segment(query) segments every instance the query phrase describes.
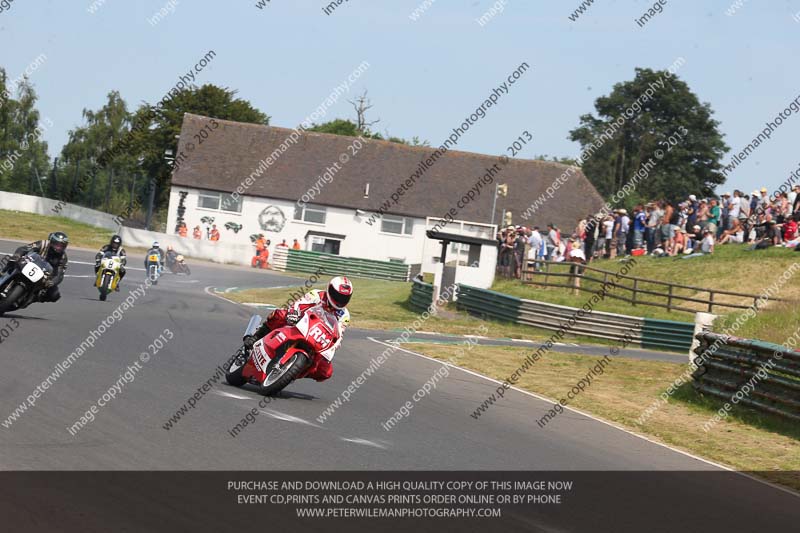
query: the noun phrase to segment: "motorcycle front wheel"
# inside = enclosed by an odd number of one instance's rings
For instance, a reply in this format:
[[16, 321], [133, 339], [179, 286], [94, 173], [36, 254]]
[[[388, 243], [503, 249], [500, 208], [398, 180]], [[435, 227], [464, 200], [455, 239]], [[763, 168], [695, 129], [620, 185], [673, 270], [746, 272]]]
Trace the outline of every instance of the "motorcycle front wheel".
[[106, 301], [108, 293], [110, 292], [109, 288], [110, 278], [106, 275], [103, 280], [102, 285], [99, 290], [100, 292], [100, 301]]
[[304, 352], [296, 352], [283, 366], [279, 362], [279, 356], [272, 359], [267, 368], [267, 375], [261, 387], [262, 394], [267, 395], [273, 395], [279, 392], [295, 380], [298, 375], [307, 368], [310, 363], [309, 357]]
[[20, 300], [24, 295], [26, 290], [25, 286], [21, 284], [17, 284], [10, 290], [7, 296], [4, 300], [0, 301], [0, 315], [2, 315], [6, 312], [12, 309], [19, 299]]
[[243, 369], [247, 361], [247, 355], [243, 348], [240, 349], [229, 361], [225, 370], [226, 374], [225, 375], [227, 383], [233, 386], [240, 387], [246, 382], [242, 375]]

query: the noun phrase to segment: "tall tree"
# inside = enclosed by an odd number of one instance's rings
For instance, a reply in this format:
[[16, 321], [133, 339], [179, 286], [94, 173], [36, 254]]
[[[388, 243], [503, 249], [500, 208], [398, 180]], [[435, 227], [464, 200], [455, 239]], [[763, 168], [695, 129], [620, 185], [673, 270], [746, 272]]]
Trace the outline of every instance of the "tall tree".
[[629, 183], [643, 164], [651, 160], [656, 164], [644, 177], [637, 177], [635, 192], [626, 197], [625, 203], [629, 205], [644, 199], [666, 198], [673, 201], [693, 194], [711, 195], [715, 186], [724, 183], [721, 159], [728, 149], [718, 129], [719, 122], [712, 118], [713, 112], [708, 103], [701, 103], [685, 82], [669, 72], [637, 68], [634, 80], [616, 84], [609, 95], [598, 98], [595, 103], [597, 115], [586, 114], [580, 117], [580, 125], [570, 132], [570, 139], [579, 142], [584, 150], [590, 148], [591, 155], [582, 163], [583, 172], [603, 196], [610, 197]]
[[169, 196], [169, 182], [171, 178], [172, 163], [165, 158], [165, 152], [170, 151], [175, 155], [184, 113], [191, 113], [226, 120], [248, 123], [268, 125], [270, 117], [245, 100], [236, 98], [236, 91], [209, 84], [198, 87], [192, 87], [171, 93], [171, 97], [165, 101], [163, 106], [144, 104], [138, 108], [132, 120], [134, 133], [132, 137], [131, 150], [141, 157], [143, 171], [157, 186], [156, 208], [166, 208]]
[[[184, 114], [191, 113], [229, 120], [262, 124], [269, 124], [269, 117], [244, 100], [235, 98], [235, 91], [210, 85], [173, 91], [161, 106], [143, 103], [133, 112], [128, 111], [127, 105], [118, 91], [110, 92], [103, 107], [96, 111], [83, 109], [83, 117], [85, 124], [71, 131], [69, 140], [62, 150], [60, 182], [71, 190], [73, 184], [77, 183], [78, 195], [73, 195], [75, 201], [101, 209], [105, 209], [107, 196], [110, 211], [142, 222], [147, 201], [149, 183], [155, 183], [157, 192], [156, 209], [164, 210], [167, 206], [172, 165], [165, 157], [167, 150], [175, 154]], [[133, 213], [127, 212], [131, 200], [131, 191], [135, 191], [134, 205], [137, 209]]]
[[37, 174], [41, 177], [46, 178], [49, 165], [46, 142], [42, 140], [42, 135], [54, 124], [48, 119], [42, 120], [36, 106], [38, 98], [34, 89], [28, 79], [24, 78], [13, 87], [9, 82], [4, 69], [0, 68], [0, 189], [18, 192], [39, 194], [41, 190], [32, 178]]

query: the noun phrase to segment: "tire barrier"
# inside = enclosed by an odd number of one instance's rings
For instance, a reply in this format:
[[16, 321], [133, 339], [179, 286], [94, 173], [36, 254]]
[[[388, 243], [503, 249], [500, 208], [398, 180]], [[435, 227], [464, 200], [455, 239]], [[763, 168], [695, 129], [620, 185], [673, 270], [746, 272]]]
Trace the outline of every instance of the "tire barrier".
[[708, 332], [697, 334], [700, 345], [694, 350], [697, 356], [694, 360], [697, 367], [693, 374], [693, 387], [699, 391], [726, 401], [726, 409], [730, 403], [741, 404], [759, 411], [771, 413], [796, 421], [800, 421], [800, 351], [776, 344], [756, 340], [744, 339]]

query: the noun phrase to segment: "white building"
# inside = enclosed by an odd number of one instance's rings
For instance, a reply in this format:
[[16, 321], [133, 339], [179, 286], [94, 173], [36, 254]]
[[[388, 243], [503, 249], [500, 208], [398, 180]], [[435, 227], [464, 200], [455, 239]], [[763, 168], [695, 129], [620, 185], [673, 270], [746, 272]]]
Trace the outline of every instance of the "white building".
[[[512, 211], [515, 223], [521, 223], [519, 216], [567, 167], [555, 163], [523, 160], [503, 160], [490, 156], [426, 147], [412, 147], [401, 144], [226, 121], [186, 114], [178, 146], [177, 167], [173, 175], [167, 228], [176, 231], [179, 220], [187, 224], [190, 239], [196, 226], [201, 226], [204, 239], [213, 221], [221, 233], [220, 242], [251, 243], [251, 235], [264, 234], [273, 248], [283, 240], [291, 247], [296, 239], [301, 248], [346, 256], [423, 265], [426, 272], [439, 262], [440, 245], [426, 237], [426, 231], [443, 219], [454, 219], [437, 230], [493, 240], [492, 205], [495, 183], [508, 184], [509, 197], [499, 199], [494, 221], [499, 222], [501, 211]], [[552, 221], [573, 228], [578, 219], [600, 208], [603, 200], [579, 171], [559, 189], [567, 202], [553, 200], [539, 209], [535, 222], [542, 226]], [[473, 245], [452, 245], [447, 258], [465, 265], [479, 256]]]

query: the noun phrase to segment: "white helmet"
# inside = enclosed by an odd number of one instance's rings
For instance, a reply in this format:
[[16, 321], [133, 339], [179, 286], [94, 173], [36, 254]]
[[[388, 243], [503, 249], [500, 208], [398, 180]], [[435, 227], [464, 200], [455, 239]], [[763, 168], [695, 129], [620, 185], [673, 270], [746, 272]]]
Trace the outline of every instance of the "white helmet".
[[353, 291], [353, 286], [347, 277], [342, 276], [333, 278], [329, 283], [326, 291], [327, 295], [327, 299], [331, 306], [337, 309], [342, 309], [346, 307], [352, 297]]
[[156, 242], [153, 242], [152, 247], [152, 248], [159, 249], [159, 244], [156, 240]]

